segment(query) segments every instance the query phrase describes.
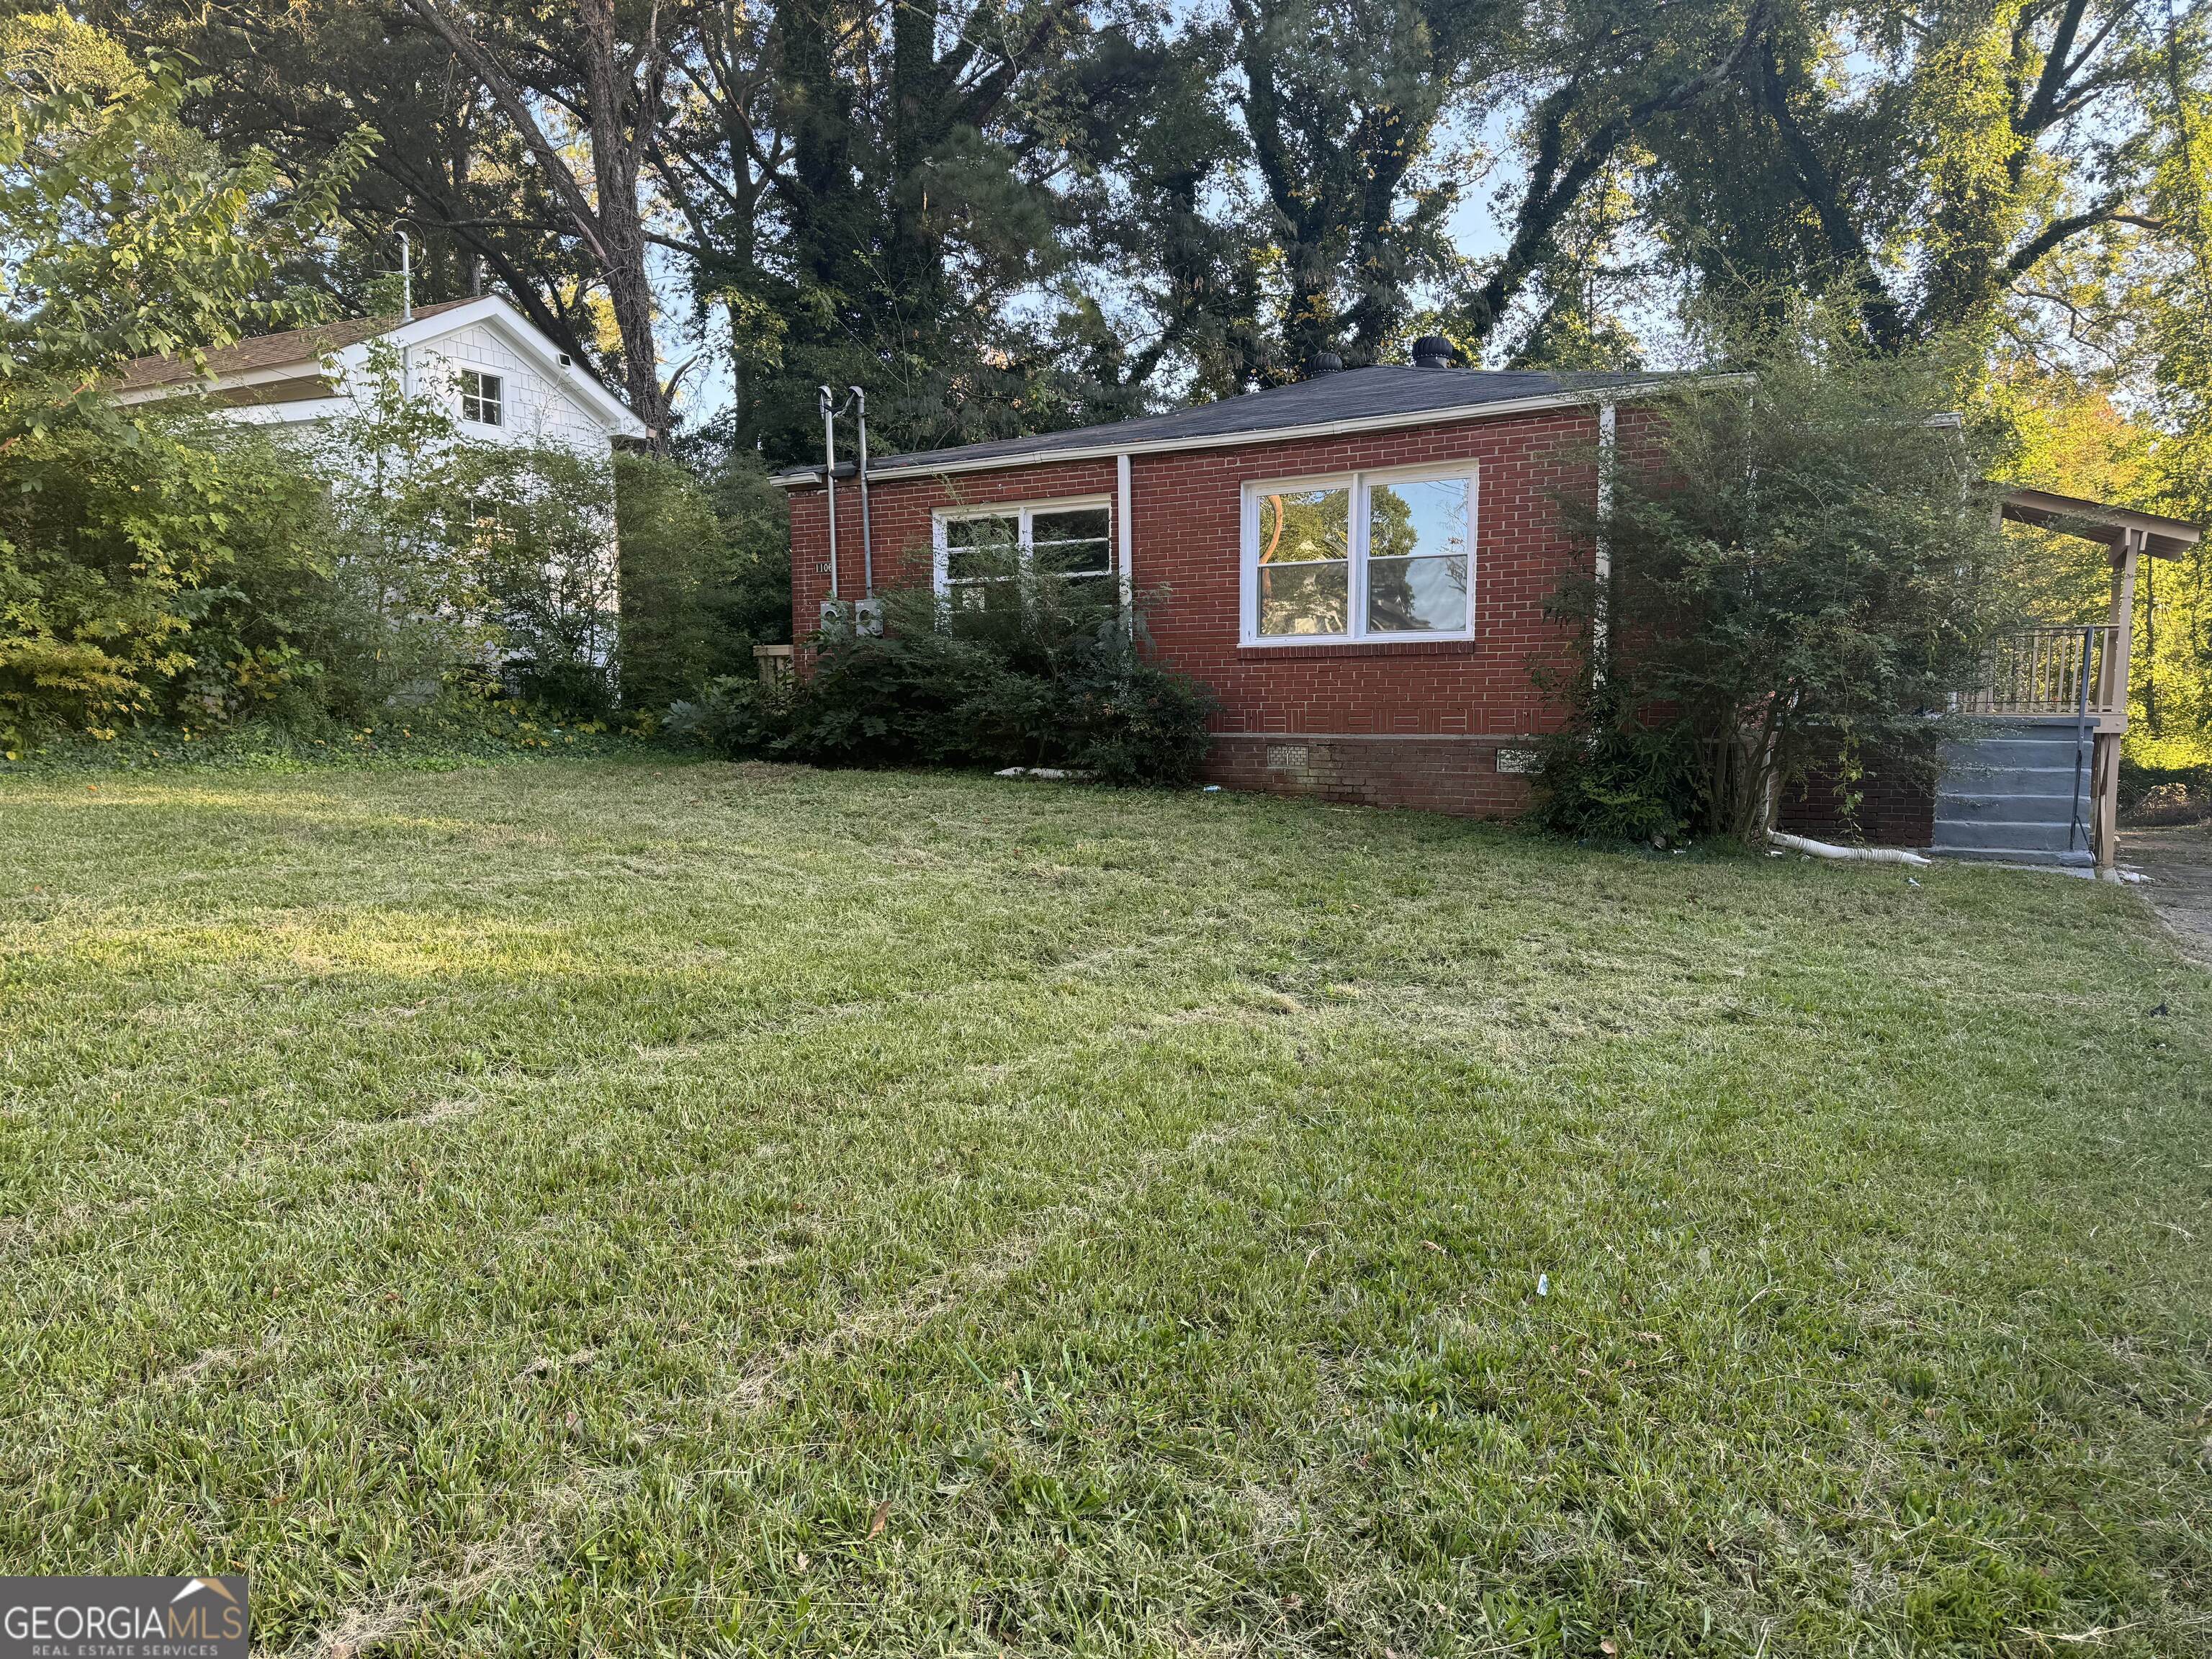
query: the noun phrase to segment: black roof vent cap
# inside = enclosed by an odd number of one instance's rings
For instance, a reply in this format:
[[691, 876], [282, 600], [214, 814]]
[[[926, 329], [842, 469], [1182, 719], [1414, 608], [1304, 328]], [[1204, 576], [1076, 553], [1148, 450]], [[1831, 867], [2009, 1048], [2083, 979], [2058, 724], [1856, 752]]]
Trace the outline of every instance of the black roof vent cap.
[[1413, 342], [1412, 350], [1413, 366], [1422, 368], [1445, 368], [1452, 367], [1456, 353], [1450, 342], [1440, 335], [1430, 334], [1419, 337]]
[[1337, 353], [1324, 350], [1317, 353], [1312, 359], [1308, 378], [1316, 378], [1341, 371], [1345, 366], [1342, 359]]

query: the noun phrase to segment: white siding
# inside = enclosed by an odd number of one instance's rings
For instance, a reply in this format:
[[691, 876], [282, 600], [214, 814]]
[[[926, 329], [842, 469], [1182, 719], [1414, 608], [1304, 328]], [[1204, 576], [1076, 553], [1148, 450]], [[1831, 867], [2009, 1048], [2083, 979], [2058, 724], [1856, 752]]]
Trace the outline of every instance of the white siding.
[[608, 447], [606, 426], [586, 404], [514, 351], [492, 327], [477, 323], [425, 341], [411, 349], [412, 371], [417, 392], [438, 396], [450, 414], [460, 416], [457, 371], [465, 368], [500, 376], [502, 381], [503, 424], [496, 429], [463, 421], [459, 433], [474, 441], [525, 444], [552, 443], [604, 453]]

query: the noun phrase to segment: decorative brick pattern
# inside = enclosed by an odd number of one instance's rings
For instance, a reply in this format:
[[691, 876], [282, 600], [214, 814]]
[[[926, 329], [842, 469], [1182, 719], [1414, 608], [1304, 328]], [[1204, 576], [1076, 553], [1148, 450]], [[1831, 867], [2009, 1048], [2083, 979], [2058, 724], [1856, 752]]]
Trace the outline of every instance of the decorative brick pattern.
[[[1589, 571], [1590, 551], [1567, 540], [1556, 507], [1562, 491], [1591, 487], [1578, 470], [1596, 439], [1595, 410], [1577, 409], [1447, 422], [1424, 428], [1132, 457], [1133, 584], [1146, 602], [1147, 625], [1158, 657], [1211, 686], [1224, 705], [1210, 775], [1226, 786], [1487, 816], [1516, 813], [1527, 803], [1528, 779], [1498, 770], [1498, 748], [1524, 748], [1560, 723], [1562, 706], [1543, 686], [1547, 674], [1563, 679], [1575, 666], [1565, 631], [1544, 614], [1565, 580]], [[1480, 466], [1474, 579], [1477, 637], [1471, 641], [1414, 641], [1308, 647], [1239, 646], [1241, 487], [1246, 481], [1471, 460]], [[941, 507], [1116, 494], [1116, 467], [1112, 456], [979, 473], [886, 480], [871, 486], [878, 586], [927, 584], [932, 573], [932, 512]], [[791, 491], [795, 638], [806, 637], [829, 592], [826, 491], [813, 485]], [[861, 532], [858, 487], [841, 481], [837, 498], [841, 592], [860, 592]], [[1270, 764], [1271, 751], [1304, 747], [1303, 765]]]

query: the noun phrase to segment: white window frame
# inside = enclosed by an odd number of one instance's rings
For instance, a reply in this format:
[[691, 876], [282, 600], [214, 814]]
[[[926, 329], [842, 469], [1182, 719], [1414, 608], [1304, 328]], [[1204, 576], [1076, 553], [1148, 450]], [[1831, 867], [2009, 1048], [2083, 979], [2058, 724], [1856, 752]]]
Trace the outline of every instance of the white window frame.
[[[1240, 647], [1283, 648], [1366, 643], [1471, 641], [1476, 637], [1477, 547], [1480, 517], [1480, 464], [1475, 459], [1249, 481], [1243, 485], [1240, 505]], [[1372, 487], [1395, 483], [1465, 478], [1468, 491], [1467, 612], [1460, 629], [1372, 632], [1366, 628], [1370, 496]], [[1259, 632], [1259, 519], [1261, 498], [1278, 492], [1344, 488], [1349, 490], [1347, 633], [1268, 635]]]
[[[459, 373], [458, 390], [462, 419], [471, 423], [498, 428], [504, 428], [505, 398], [505, 375], [465, 367]], [[484, 419], [482, 412], [488, 408], [497, 418]], [[473, 415], [469, 412], [472, 403], [480, 412]], [[487, 385], [493, 389], [487, 395]]]
[[1103, 573], [1063, 573], [1066, 579], [1117, 580], [1121, 574], [1117, 537], [1118, 520], [1111, 495], [1096, 495], [945, 507], [933, 512], [933, 590], [941, 599], [950, 596], [948, 526], [953, 522], [1012, 517], [1017, 520], [1018, 558], [1026, 570], [1033, 561], [1033, 519], [1037, 514], [1073, 510], [1103, 510], [1107, 514], [1107, 569]]

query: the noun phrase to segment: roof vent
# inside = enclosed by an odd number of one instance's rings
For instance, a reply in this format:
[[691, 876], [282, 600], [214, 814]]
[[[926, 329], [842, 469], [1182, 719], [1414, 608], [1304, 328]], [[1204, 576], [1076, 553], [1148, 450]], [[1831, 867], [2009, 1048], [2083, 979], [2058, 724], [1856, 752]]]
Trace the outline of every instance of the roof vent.
[[1343, 359], [1336, 353], [1324, 350], [1316, 354], [1311, 361], [1308, 378], [1317, 378], [1341, 371], [1344, 367]]
[[1413, 364], [1419, 368], [1447, 368], [1452, 367], [1455, 355], [1455, 349], [1449, 340], [1439, 335], [1431, 334], [1419, 337], [1412, 346]]

